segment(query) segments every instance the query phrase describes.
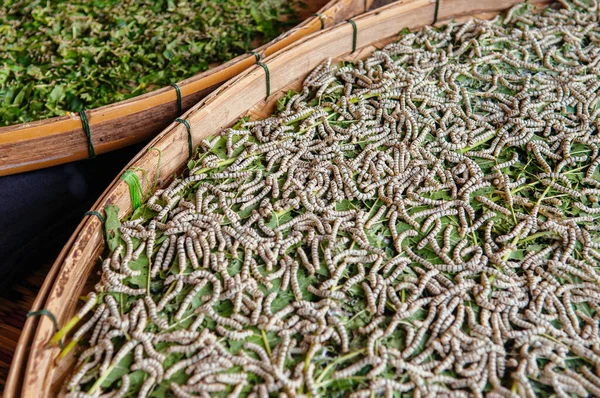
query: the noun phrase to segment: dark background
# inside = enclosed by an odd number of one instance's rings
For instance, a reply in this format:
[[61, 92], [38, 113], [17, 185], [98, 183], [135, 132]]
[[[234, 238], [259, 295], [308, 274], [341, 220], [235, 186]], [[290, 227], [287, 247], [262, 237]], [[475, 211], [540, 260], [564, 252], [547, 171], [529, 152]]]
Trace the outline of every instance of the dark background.
[[7, 287], [27, 273], [37, 264], [52, 261], [66, 242], [86, 211], [90, 209], [94, 202], [117, 174], [142, 146], [138, 145], [104, 155], [97, 158], [15, 175], [0, 177], [0, 292], [5, 292]]

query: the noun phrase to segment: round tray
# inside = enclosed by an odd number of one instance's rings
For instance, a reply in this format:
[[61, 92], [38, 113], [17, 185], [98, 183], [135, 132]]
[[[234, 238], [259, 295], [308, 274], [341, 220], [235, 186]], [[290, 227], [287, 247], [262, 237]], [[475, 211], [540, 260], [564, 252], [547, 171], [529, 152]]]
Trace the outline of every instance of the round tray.
[[[270, 72], [271, 96], [266, 100], [265, 70], [258, 66], [253, 67], [225, 84], [182, 116], [190, 123], [194, 146], [206, 137], [218, 134], [244, 116], [255, 118], [264, 117], [271, 113], [277, 100], [289, 89], [299, 88], [307, 74], [328, 58], [335, 60], [353, 60], [365, 58], [368, 54], [396, 39], [398, 32], [405, 28], [413, 29], [433, 23], [436, 13], [439, 21], [464, 20], [473, 16], [490, 19], [522, 0], [442, 0], [436, 4], [436, 0], [402, 0], [354, 19], [354, 24], [347, 23], [315, 33], [284, 50], [263, 60]], [[35, 303], [34, 309], [44, 308], [54, 313], [61, 327], [71, 318], [80, 304], [77, 299], [92, 288], [90, 281], [97, 270], [97, 260], [104, 248], [102, 225], [96, 217], [83, 220], [55, 262]], [[75, 360], [74, 356], [69, 356], [54, 364], [60, 348], [47, 348], [46, 344], [55, 332], [54, 324], [48, 317], [28, 319], [18, 349], [6, 391], [8, 397], [19, 393], [18, 380], [22, 380], [22, 395], [52, 396], [58, 393]], [[183, 124], [173, 123], [146, 146], [128, 165], [125, 170], [146, 170], [149, 182], [158, 179], [158, 186], [164, 186], [185, 168], [188, 158], [188, 134]], [[117, 177], [95, 204], [94, 209], [100, 212], [108, 203], [119, 206], [121, 218], [132, 211], [128, 185]], [[549, 0], [531, 0], [534, 5], [548, 5]], [[142, 182], [142, 190], [149, 188]]]

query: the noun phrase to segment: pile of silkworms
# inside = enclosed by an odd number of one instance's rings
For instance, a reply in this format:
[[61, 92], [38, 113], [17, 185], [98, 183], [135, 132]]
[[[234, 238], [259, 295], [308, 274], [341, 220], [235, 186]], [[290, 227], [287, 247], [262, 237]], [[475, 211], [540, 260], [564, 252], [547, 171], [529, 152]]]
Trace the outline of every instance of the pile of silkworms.
[[204, 141], [185, 175], [155, 192], [146, 205], [150, 215], [121, 223], [121, 245], [102, 262], [102, 279], [78, 316], [86, 321], [72, 338], [85, 344], [65, 389], [73, 396], [179, 396], [324, 397], [421, 396], [600, 396], [600, 226], [600, 134], [600, 33], [596, 1], [561, 1], [560, 8], [534, 13], [524, 4], [491, 21], [475, 20], [403, 33], [398, 41], [358, 62], [324, 63], [307, 76], [302, 89], [279, 100], [280, 110], [266, 120], [244, 120], [218, 137]]

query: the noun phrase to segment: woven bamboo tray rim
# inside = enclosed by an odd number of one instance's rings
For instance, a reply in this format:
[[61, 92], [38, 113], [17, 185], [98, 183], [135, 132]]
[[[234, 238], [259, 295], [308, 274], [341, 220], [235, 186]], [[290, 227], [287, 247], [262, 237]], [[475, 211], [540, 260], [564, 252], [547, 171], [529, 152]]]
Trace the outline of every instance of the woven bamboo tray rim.
[[[285, 50], [263, 60], [270, 68], [272, 95], [266, 100], [265, 71], [257, 65], [222, 86], [182, 116], [190, 123], [195, 147], [202, 139], [215, 134], [232, 125], [242, 116], [263, 117], [270, 113], [276, 101], [287, 89], [300, 87], [303, 79], [314, 67], [329, 58], [336, 60], [351, 60], [360, 59], [395, 39], [398, 32], [407, 27], [413, 29], [433, 23], [436, 5], [436, 0], [402, 0], [353, 19], [356, 25], [356, 50], [351, 54], [354, 30], [351, 24], [344, 24], [315, 33], [299, 41]], [[101, 223], [96, 217], [84, 219], [58, 257], [35, 304], [34, 309], [46, 308], [56, 316], [61, 327], [75, 312], [78, 298], [90, 276], [97, 268], [97, 259], [104, 247]], [[53, 363], [60, 349], [44, 347], [54, 333], [53, 323], [45, 317], [38, 319], [31, 318], [26, 322], [24, 337], [19, 341], [20, 355], [13, 363], [5, 397], [15, 396], [18, 391], [13, 374], [18, 372], [23, 379], [22, 395], [53, 396], [60, 390], [64, 377], [75, 359], [67, 357], [57, 366]], [[163, 186], [184, 169], [188, 156], [187, 132], [183, 124], [173, 123], [145, 147], [123, 170], [145, 170], [150, 181], [158, 178], [158, 186]], [[474, 16], [489, 19], [522, 0], [441, 0], [438, 4], [438, 21], [464, 20]], [[121, 218], [132, 211], [128, 185], [117, 177], [95, 204], [94, 209], [100, 210], [109, 204], [118, 205]], [[529, 0], [532, 4], [541, 6], [551, 4], [551, 0]], [[155, 149], [162, 151], [161, 167], [157, 177], [159, 154]], [[140, 178], [143, 189], [147, 189], [144, 179]], [[25, 352], [30, 343], [31, 350], [27, 357]]]
[[[88, 144], [79, 114], [73, 113], [68, 115], [8, 126], [0, 128], [0, 176], [29, 171], [88, 158]], [[101, 154], [152, 138], [178, 116], [177, 93], [174, 87], [167, 86], [142, 95], [87, 111], [95, 154]], [[309, 7], [300, 14], [316, 12], [298, 25], [255, 50], [263, 58], [269, 56], [311, 33], [320, 30], [322, 26], [332, 26], [367, 10], [373, 0], [302, 0]], [[252, 54], [243, 54], [227, 62], [177, 83], [180, 88], [182, 109], [185, 111], [226, 81], [254, 65], [257, 61]]]

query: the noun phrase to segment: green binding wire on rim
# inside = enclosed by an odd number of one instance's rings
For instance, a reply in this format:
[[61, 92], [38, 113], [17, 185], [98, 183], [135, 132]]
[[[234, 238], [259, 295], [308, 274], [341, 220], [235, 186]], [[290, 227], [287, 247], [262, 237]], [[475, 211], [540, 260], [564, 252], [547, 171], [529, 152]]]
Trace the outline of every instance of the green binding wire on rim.
[[437, 23], [438, 19], [439, 8], [440, 0], [436, 0], [434, 16], [434, 19], [432, 24], [435, 25]]
[[259, 53], [255, 52], [251, 52], [251, 54], [255, 56], [256, 62], [256, 64], [260, 66], [264, 69], [266, 77], [266, 94], [265, 101], [270, 95], [270, 90], [271, 92], [270, 83], [270, 72], [267, 65], [263, 63], [260, 61], [261, 57]]
[[321, 25], [320, 31], [321, 30], [323, 30], [325, 26], [324, 23], [324, 21], [325, 17], [320, 13], [314, 13], [313, 16], [315, 16], [319, 17]]
[[357, 40], [357, 26], [355, 22], [351, 19], [348, 19], [347, 22], [351, 24], [353, 29], [352, 48], [351, 54], [352, 52], [353, 54], [356, 50]]
[[[40, 309], [42, 310], [34, 311], [30, 311], [26, 314], [26, 318], [28, 318], [34, 316], [48, 316], [52, 321], [54, 323], [55, 329], [58, 333], [59, 329], [58, 323], [56, 318], [49, 310], [45, 309]], [[58, 343], [59, 343], [60, 348], [63, 349], [64, 345], [61, 338]]]
[[91, 210], [84, 213], [85, 216], [93, 216], [97, 217], [100, 221], [102, 226], [101, 226], [103, 233], [105, 239], [106, 239], [106, 235], [105, 224], [106, 223], [105, 219], [100, 212], [99, 212], [95, 210]]
[[94, 158], [97, 156], [96, 155], [92, 140], [90, 127], [86, 112], [86, 110], [81, 110], [79, 113], [83, 128], [85, 134], [87, 138], [88, 150], [88, 157], [90, 158]]
[[83, 215], [90, 216], [96, 216], [101, 222], [103, 225], [105, 222], [105, 220], [103, 216], [98, 211], [92, 210], [93, 211], [88, 211]]
[[177, 97], [176, 103], [177, 103], [178, 116], [180, 116], [182, 113], [182, 97], [181, 93], [180, 88], [176, 83], [172, 83], [171, 86], [175, 88]]
[[191, 127], [186, 119], [176, 118], [175, 121], [180, 123], [184, 125], [186, 128], [188, 135], [188, 143], [189, 157], [191, 158], [193, 155], [193, 147], [191, 131]]

